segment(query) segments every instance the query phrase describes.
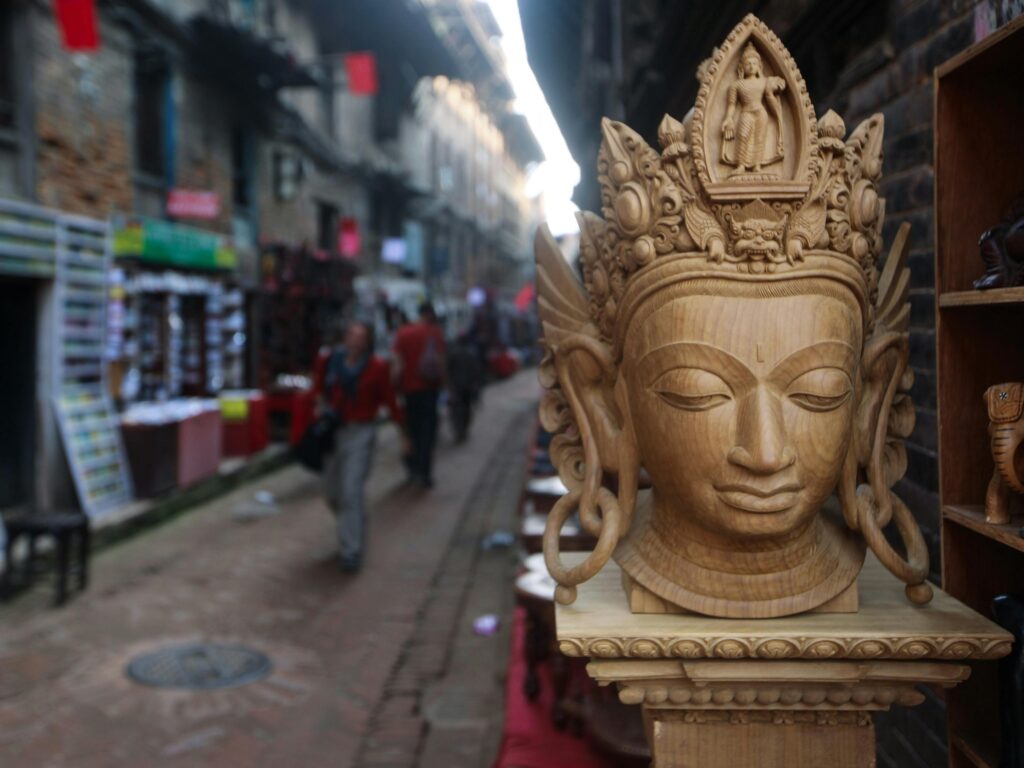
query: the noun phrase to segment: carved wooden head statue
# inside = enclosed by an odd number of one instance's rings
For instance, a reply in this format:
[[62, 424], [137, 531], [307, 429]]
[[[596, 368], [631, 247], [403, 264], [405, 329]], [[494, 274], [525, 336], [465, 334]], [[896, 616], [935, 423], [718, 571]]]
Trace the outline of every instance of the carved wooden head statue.
[[[909, 398], [906, 228], [901, 229], [880, 275], [878, 265], [884, 204], [875, 187], [881, 173], [883, 118], [875, 114], [846, 137], [843, 121], [832, 111], [817, 120], [800, 73], [779, 39], [756, 18], [748, 15], [701, 68], [696, 108], [680, 122], [666, 115], [658, 131], [660, 154], [625, 125], [604, 119], [598, 164], [603, 218], [586, 212], [579, 217], [585, 293], [544, 228], [536, 243], [544, 342], [542, 422], [553, 433], [552, 457], [570, 491], [550, 513], [544, 553], [563, 604], [613, 556], [633, 580], [674, 606], [716, 616], [777, 616], [808, 610], [832, 600], [855, 581], [863, 562], [866, 543], [907, 586], [910, 600], [929, 601], [927, 550], [912, 514], [890, 489], [906, 470], [903, 440], [913, 428], [914, 412]], [[566, 569], [557, 551], [561, 526], [575, 511], [599, 544], [582, 564]], [[894, 520], [906, 546], [906, 559], [891, 548], [881, 530]], [[822, 514], [823, 503], [834, 493], [842, 509], [842, 523]], [[651, 491], [638, 491], [642, 468], [651, 479]]]

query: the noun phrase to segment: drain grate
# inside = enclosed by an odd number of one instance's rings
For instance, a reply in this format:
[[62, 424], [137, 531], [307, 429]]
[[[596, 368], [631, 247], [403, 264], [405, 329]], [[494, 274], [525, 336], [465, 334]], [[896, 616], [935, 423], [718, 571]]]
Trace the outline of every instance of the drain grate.
[[265, 678], [272, 671], [272, 664], [269, 658], [262, 653], [242, 646], [201, 643], [190, 643], [165, 647], [137, 656], [129, 662], [125, 671], [128, 677], [139, 684], [155, 687], [207, 690], [242, 686]]

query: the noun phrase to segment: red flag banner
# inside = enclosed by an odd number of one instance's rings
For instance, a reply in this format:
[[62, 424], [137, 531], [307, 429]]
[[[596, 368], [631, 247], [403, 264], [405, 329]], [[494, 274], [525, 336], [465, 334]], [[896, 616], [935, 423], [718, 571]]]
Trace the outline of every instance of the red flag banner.
[[338, 236], [338, 250], [343, 257], [349, 259], [357, 257], [361, 249], [361, 239], [358, 225], [358, 221], [354, 218], [344, 218], [340, 221]]
[[368, 52], [345, 53], [344, 60], [349, 92], [359, 95], [375, 95], [379, 90], [375, 54]]
[[96, 11], [95, 0], [55, 0], [55, 12], [64, 48], [71, 51], [96, 51], [100, 46], [98, 24]]

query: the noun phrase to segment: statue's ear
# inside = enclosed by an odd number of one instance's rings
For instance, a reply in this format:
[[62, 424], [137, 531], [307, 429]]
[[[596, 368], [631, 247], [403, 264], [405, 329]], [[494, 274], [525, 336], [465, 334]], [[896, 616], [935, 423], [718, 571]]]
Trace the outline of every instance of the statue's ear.
[[615, 386], [615, 367], [607, 345], [589, 336], [576, 335], [559, 344], [554, 351], [559, 380], [573, 414], [583, 442], [585, 458], [588, 465], [599, 466], [605, 471], [618, 474], [620, 467], [619, 443], [622, 435], [624, 422], [622, 411], [616, 399]]
[[856, 446], [858, 463], [870, 470], [883, 470], [885, 477], [876, 478], [888, 487], [901, 478], [906, 468], [905, 452], [893, 450], [892, 437], [908, 437], [914, 425], [914, 409], [907, 399], [896, 396], [900, 389], [909, 389], [910, 377], [907, 366], [909, 355], [909, 337], [906, 333], [889, 332], [873, 336], [865, 346], [861, 367], [861, 382], [862, 388], [856, 426]]

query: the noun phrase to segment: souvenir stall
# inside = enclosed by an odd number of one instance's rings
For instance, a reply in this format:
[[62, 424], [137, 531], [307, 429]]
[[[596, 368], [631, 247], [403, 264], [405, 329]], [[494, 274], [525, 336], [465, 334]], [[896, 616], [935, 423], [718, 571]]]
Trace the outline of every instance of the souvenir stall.
[[114, 247], [119, 266], [111, 274], [107, 350], [112, 395], [122, 408], [121, 423], [138, 496], [146, 497], [183, 487], [215, 474], [223, 455], [223, 427], [219, 394], [241, 389], [245, 376], [246, 325], [243, 293], [235, 281], [236, 255], [220, 235], [161, 221], [141, 220], [122, 225], [115, 230]]
[[261, 257], [261, 286], [259, 298], [258, 384], [267, 394], [269, 428], [274, 439], [296, 445], [314, 418], [316, 395], [314, 390], [315, 370], [321, 347], [332, 342], [335, 334], [340, 331], [343, 314], [353, 295], [352, 289], [355, 267], [349, 262], [324, 251], [315, 251], [304, 246], [296, 247], [278, 243], [264, 245]]

